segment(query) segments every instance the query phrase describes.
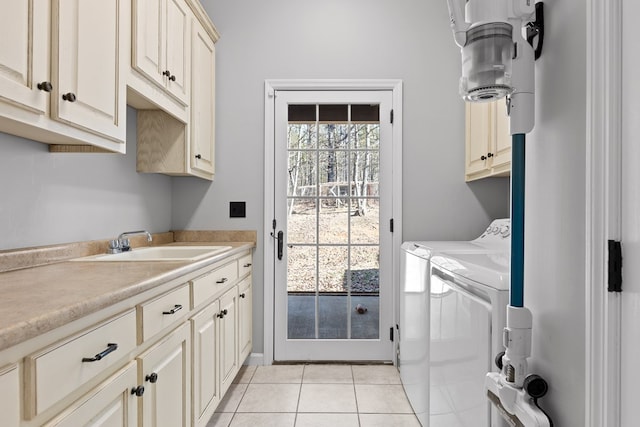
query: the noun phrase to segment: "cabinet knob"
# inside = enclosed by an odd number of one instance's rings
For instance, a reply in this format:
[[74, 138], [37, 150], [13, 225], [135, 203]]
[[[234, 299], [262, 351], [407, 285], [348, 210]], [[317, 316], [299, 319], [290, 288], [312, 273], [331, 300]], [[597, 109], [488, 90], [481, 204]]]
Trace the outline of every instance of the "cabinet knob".
[[133, 395], [137, 395], [135, 396], [139, 397], [143, 396], [144, 392], [145, 391], [144, 386], [138, 386], [134, 388], [132, 388], [131, 393]]
[[39, 83], [37, 84], [37, 88], [40, 90], [47, 92], [51, 92], [53, 89], [53, 87], [51, 83], [46, 81], [45, 82]]
[[171, 75], [170, 77], [169, 75], [169, 80], [172, 81], [176, 81], [176, 77], [175, 75]]
[[486, 156], [482, 155], [480, 159], [482, 160], [486, 160], [488, 158]]
[[75, 94], [70, 92], [62, 95], [62, 99], [69, 102], [75, 102], [76, 100], [77, 99]]
[[151, 383], [156, 383], [158, 379], [158, 376], [156, 372], [150, 374], [145, 377], [145, 381], [147, 381]]
[[217, 314], [218, 319], [219, 318], [224, 318], [224, 316], [228, 313], [227, 309], [222, 310], [219, 314]]
[[492, 153], [488, 153], [487, 156], [489, 158], [493, 157], [495, 155]]
[[247, 296], [245, 295], [247, 294], [243, 293], [239, 295], [240, 298], [244, 298]]
[[168, 70], [166, 70], [162, 72], [162, 75], [165, 76], [170, 77], [171, 75], [170, 71]]
[[202, 158], [201, 154], [196, 154], [198, 155], [195, 155], [196, 160], [197, 159], [201, 159]]

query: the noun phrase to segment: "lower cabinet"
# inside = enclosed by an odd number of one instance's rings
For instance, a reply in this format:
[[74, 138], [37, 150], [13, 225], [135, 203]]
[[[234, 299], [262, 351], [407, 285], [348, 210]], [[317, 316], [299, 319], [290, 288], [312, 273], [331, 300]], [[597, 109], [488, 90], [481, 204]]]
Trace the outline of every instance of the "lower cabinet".
[[239, 290], [238, 309], [238, 322], [239, 354], [239, 363], [242, 364], [250, 354], [252, 349], [252, 276], [250, 275], [241, 281], [238, 286]]
[[237, 309], [238, 287], [234, 286], [220, 298], [219, 335], [220, 333], [220, 363], [219, 361], [220, 370], [221, 394], [225, 394], [239, 369], [238, 364], [238, 336], [237, 332], [238, 314]]
[[138, 379], [144, 386], [144, 393], [141, 400], [142, 426], [155, 427], [186, 427], [190, 425], [190, 396], [191, 390], [190, 383], [191, 373], [190, 332], [189, 323], [185, 323], [156, 345], [138, 357]]
[[18, 427], [20, 422], [20, 401], [19, 397], [20, 383], [20, 378], [17, 365], [11, 365], [11, 366], [0, 368], [0, 414], [2, 414], [2, 421], [4, 426], [9, 427]]
[[243, 253], [175, 281], [145, 295], [122, 302], [122, 312], [80, 323], [70, 332], [53, 331], [38, 338], [37, 351], [12, 348], [0, 353], [0, 424], [4, 427], [78, 426], [205, 427], [251, 349], [251, 254]]
[[220, 302], [216, 300], [194, 316], [191, 320], [193, 333], [193, 410], [193, 426], [205, 426], [215, 410], [220, 400], [220, 386], [218, 376], [218, 363], [219, 341], [217, 329], [220, 310]]
[[130, 362], [127, 366], [94, 389], [92, 393], [74, 404], [70, 408], [44, 426], [75, 427], [79, 426], [130, 427], [137, 425], [138, 415], [138, 405], [136, 401], [141, 398], [137, 382], [137, 371], [135, 362]]

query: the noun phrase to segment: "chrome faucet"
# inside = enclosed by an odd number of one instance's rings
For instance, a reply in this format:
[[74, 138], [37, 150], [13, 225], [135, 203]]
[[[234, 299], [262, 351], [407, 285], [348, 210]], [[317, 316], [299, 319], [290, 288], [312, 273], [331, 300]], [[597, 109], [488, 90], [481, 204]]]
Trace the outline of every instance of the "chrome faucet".
[[118, 238], [109, 242], [109, 246], [108, 253], [117, 253], [129, 251], [131, 250], [130, 243], [128, 236], [143, 234], [147, 236], [147, 241], [150, 242], [152, 241], [152, 235], [148, 231], [144, 230], [140, 230], [136, 231], [130, 231], [121, 233]]

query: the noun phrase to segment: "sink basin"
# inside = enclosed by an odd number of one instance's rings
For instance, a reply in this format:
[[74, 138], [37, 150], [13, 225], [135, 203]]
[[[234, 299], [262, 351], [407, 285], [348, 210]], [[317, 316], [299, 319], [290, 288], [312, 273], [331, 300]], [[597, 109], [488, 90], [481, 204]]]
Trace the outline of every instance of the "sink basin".
[[105, 254], [86, 257], [75, 259], [74, 261], [108, 262], [139, 261], [194, 261], [208, 257], [231, 249], [231, 246], [158, 246], [156, 247], [149, 247], [137, 248], [127, 252], [112, 254]]

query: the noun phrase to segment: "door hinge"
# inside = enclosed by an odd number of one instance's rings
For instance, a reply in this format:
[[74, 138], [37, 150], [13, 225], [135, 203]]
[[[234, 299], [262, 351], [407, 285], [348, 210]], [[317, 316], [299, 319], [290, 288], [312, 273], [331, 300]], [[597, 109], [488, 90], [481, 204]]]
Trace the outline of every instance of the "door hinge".
[[393, 343], [394, 339], [394, 328], [392, 327], [390, 327], [390, 336], [389, 338]]
[[392, 219], [394, 218], [390, 219], [390, 232], [394, 232], [394, 219]]
[[621, 241], [608, 240], [608, 292], [622, 292], [622, 256]]
[[393, 124], [394, 120], [394, 110], [392, 110], [394, 109], [390, 110], [390, 123]]

